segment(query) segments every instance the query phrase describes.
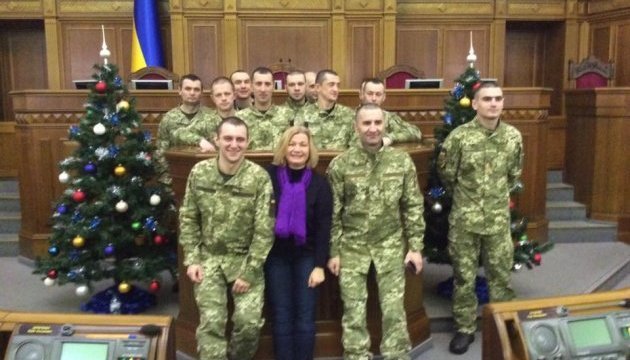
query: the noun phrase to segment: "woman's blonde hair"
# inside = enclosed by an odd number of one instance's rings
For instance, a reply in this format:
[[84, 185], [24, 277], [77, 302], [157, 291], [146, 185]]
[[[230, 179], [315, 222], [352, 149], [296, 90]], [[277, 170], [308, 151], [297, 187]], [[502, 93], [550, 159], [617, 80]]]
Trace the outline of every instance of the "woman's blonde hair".
[[314, 144], [311, 132], [308, 128], [301, 126], [293, 126], [285, 130], [283, 133], [278, 144], [275, 149], [272, 164], [279, 166], [286, 166], [286, 157], [288, 150], [289, 143], [293, 137], [298, 134], [304, 134], [307, 136], [309, 144], [309, 156], [306, 163], [306, 167], [315, 168], [318, 162], [318, 151]]

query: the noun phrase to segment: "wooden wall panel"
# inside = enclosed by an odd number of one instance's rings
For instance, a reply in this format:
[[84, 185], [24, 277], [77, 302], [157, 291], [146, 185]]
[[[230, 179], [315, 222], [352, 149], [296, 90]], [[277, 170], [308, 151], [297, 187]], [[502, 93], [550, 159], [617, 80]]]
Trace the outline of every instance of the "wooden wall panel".
[[349, 20], [347, 32], [349, 36], [346, 67], [349, 80], [346, 84], [342, 83], [340, 87], [347, 88], [358, 88], [364, 78], [374, 76], [378, 70], [377, 52], [380, 35], [377, 27], [379, 21], [353, 21]]
[[553, 89], [551, 100], [550, 115], [562, 115], [564, 108], [563, 100], [564, 96], [564, 81], [569, 71], [565, 72], [565, 42], [564, 35], [565, 31], [563, 22], [549, 22], [544, 32], [544, 37], [542, 55], [542, 59], [539, 65], [541, 69], [539, 73], [541, 77], [540, 82], [536, 82], [533, 86], [541, 86]]
[[440, 66], [442, 58], [439, 49], [441, 34], [439, 30], [429, 26], [421, 26], [409, 24], [400, 24], [397, 29], [396, 62], [397, 65], [408, 65], [424, 72], [426, 78], [439, 78], [441, 73]]
[[17, 148], [15, 130], [15, 122], [4, 121], [0, 121], [0, 153], [3, 156], [0, 156], [0, 178], [7, 177], [17, 177], [17, 167], [19, 162], [19, 158], [16, 153]]
[[203, 81], [204, 85], [209, 85], [213, 78], [221, 75], [225, 75], [225, 69], [223, 69], [223, 56], [219, 44], [222, 37], [220, 20], [196, 19], [188, 19], [188, 28], [189, 50], [189, 62], [188, 67], [191, 73], [197, 74]]
[[630, 22], [618, 26], [618, 32], [617, 30], [616, 53], [615, 62], [616, 66], [615, 83], [616, 86], [630, 86], [630, 56], [627, 55], [630, 54]]
[[504, 66], [505, 68], [504, 81], [503, 85], [507, 87], [527, 87], [536, 86], [536, 79], [541, 77], [539, 72], [541, 68], [542, 54], [541, 55], [542, 43], [542, 38], [535, 30], [531, 29], [519, 28], [521, 29], [509, 29], [506, 33], [506, 45]]
[[[597, 27], [592, 30], [591, 37], [591, 50], [589, 54], [593, 55], [597, 58], [603, 61], [607, 61], [611, 58], [610, 54], [611, 30], [610, 26], [605, 26], [601, 27]], [[581, 61], [583, 59], [576, 59], [577, 61]]]
[[296, 19], [290, 20], [283, 19], [269, 20], [260, 20], [246, 19], [241, 22], [241, 37], [243, 46], [241, 47], [240, 66], [246, 70], [251, 70], [258, 66], [282, 62], [289, 62], [294, 66], [301, 69], [321, 69], [330, 67], [332, 60], [330, 56], [331, 51], [330, 38], [330, 24], [328, 19], [315, 20], [309, 19]]
[[[99, 53], [101, 49], [102, 39], [102, 33], [100, 25], [93, 23], [68, 23], [62, 25], [63, 62], [65, 70], [63, 76], [63, 88], [70, 89], [74, 87], [72, 81], [82, 79], [90, 79], [93, 72], [93, 64], [102, 63]], [[118, 59], [119, 54], [116, 50], [117, 38], [118, 38], [116, 30], [111, 26], [105, 26], [105, 34], [111, 54], [110, 61], [117, 64], [121, 63], [122, 58]], [[126, 73], [121, 70], [121, 74]]]
[[444, 87], [451, 87], [454, 79], [458, 78], [463, 71], [466, 65], [466, 58], [468, 54], [470, 45], [470, 33], [472, 30], [474, 50], [477, 56], [477, 60], [475, 64], [476, 69], [480, 71], [481, 77], [489, 77], [490, 41], [490, 31], [489, 26], [472, 26], [465, 28], [458, 26], [452, 26], [444, 30], [443, 53], [443, 68], [440, 77], [444, 78]]

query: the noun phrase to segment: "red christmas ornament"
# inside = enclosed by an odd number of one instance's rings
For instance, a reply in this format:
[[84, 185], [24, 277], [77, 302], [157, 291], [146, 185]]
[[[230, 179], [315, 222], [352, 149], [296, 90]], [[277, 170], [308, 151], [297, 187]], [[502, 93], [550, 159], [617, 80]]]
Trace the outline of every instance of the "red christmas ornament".
[[56, 279], [58, 277], [58, 273], [56, 269], [51, 269], [47, 272], [47, 276], [51, 279]]
[[542, 260], [542, 255], [540, 253], [536, 253], [534, 256], [534, 262], [536, 265], [540, 265]]
[[107, 86], [105, 82], [101, 80], [102, 81], [98, 81], [95, 86], [95, 90], [100, 93], [104, 93], [107, 89]]
[[160, 235], [155, 235], [153, 241], [154, 239], [154, 243], [159, 246], [162, 245], [166, 242], [166, 238]]
[[149, 286], [149, 291], [152, 293], [157, 293], [160, 289], [160, 285], [159, 281], [155, 280], [152, 280]]
[[514, 201], [510, 199], [509, 203], [509, 207], [512, 211], [515, 207], [515, 203]]
[[77, 190], [76, 189], [72, 195], [72, 199], [76, 202], [83, 202], [86, 198], [86, 194], [80, 189]]
[[477, 81], [479, 82], [476, 82], [476, 83], [472, 85], [472, 90], [475, 91], [481, 86], [481, 82]]

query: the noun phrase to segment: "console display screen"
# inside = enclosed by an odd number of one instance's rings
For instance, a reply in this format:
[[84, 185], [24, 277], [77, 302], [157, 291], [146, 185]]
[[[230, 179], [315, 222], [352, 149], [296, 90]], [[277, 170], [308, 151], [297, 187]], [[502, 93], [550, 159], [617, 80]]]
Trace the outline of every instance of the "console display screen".
[[608, 345], [612, 344], [612, 338], [607, 325], [605, 318], [594, 318], [582, 320], [569, 321], [568, 324], [569, 331], [576, 349], [588, 348], [588, 347]]
[[108, 360], [108, 351], [109, 343], [77, 342], [63, 342], [60, 360], [84, 360], [88, 359], [93, 360]]

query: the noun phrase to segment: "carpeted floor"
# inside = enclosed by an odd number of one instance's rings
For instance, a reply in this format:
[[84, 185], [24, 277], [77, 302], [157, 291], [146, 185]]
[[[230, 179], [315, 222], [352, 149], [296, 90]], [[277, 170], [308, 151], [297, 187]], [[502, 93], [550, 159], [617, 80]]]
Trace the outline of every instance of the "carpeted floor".
[[[533, 298], [579, 294], [630, 287], [630, 246], [620, 243], [575, 243], [573, 244], [557, 244], [553, 250], [543, 256], [542, 265], [530, 270], [523, 269], [513, 274], [513, 287], [520, 298]], [[0, 257], [0, 309], [18, 311], [38, 311], [72, 313], [80, 311], [79, 307], [83, 299], [76, 296], [72, 285], [61, 287], [45, 287], [37, 275], [31, 275], [32, 267], [14, 257]], [[444, 299], [436, 295], [435, 288], [437, 284], [450, 276], [451, 268], [446, 265], [427, 264], [423, 274], [425, 289], [425, 306], [431, 321], [432, 337], [427, 345], [429, 349], [415, 359], [422, 360], [448, 359], [475, 360], [481, 359], [481, 334], [477, 333], [476, 339], [468, 353], [458, 356], [451, 355], [447, 350], [451, 329], [450, 300]], [[171, 292], [172, 281], [167, 274], [163, 278], [163, 285], [160, 291], [158, 305], [147, 312], [149, 314], [164, 314], [176, 316], [178, 312], [177, 295]], [[109, 281], [98, 285], [96, 291], [109, 286]], [[188, 359], [184, 355], [180, 359]]]

